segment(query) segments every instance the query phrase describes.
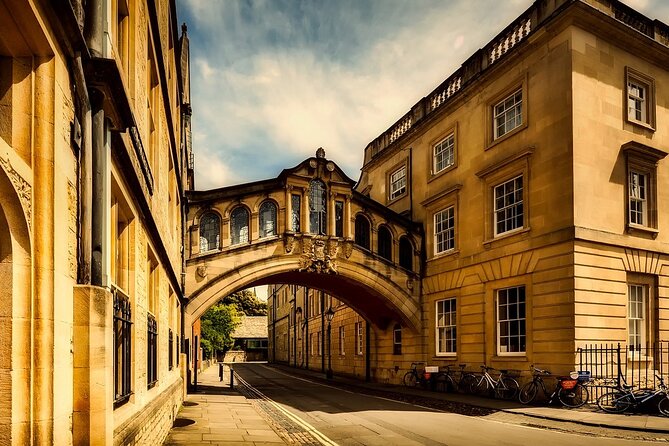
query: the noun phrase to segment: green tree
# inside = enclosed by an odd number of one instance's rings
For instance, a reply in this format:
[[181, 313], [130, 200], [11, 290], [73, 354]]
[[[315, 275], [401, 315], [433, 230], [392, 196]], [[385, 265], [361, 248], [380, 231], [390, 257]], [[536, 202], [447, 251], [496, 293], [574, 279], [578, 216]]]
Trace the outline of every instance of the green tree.
[[267, 315], [267, 303], [261, 301], [256, 297], [255, 293], [250, 290], [243, 290], [231, 294], [222, 299], [219, 303], [230, 305], [234, 305], [238, 310], [241, 313], [248, 316], [263, 316]]
[[210, 357], [219, 351], [224, 352], [232, 346], [234, 342], [232, 335], [235, 329], [240, 324], [240, 316], [237, 308], [233, 305], [226, 305], [218, 303], [208, 310], [201, 316], [201, 332], [202, 340], [201, 344], [207, 357]]

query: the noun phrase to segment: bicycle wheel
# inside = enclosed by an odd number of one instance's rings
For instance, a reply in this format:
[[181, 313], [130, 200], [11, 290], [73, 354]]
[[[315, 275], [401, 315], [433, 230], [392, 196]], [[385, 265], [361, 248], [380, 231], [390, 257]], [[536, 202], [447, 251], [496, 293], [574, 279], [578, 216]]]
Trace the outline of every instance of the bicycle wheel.
[[621, 413], [628, 409], [631, 405], [628, 394], [618, 391], [613, 391], [611, 392], [605, 393], [597, 399], [597, 406], [605, 412], [612, 413]]
[[532, 381], [525, 384], [520, 390], [519, 395], [518, 394], [520, 403], [524, 404], [528, 404], [532, 403], [535, 399], [537, 395], [539, 386], [536, 381]]
[[505, 375], [496, 385], [495, 388], [495, 396], [502, 399], [509, 400], [515, 399], [518, 394], [519, 388], [518, 382], [514, 379]]
[[476, 377], [470, 373], [466, 373], [468, 374], [463, 375], [458, 383], [457, 388], [460, 392], [465, 393], [471, 393], [471, 389], [473, 385], [475, 385], [476, 381]]
[[416, 384], [417, 378], [416, 373], [412, 371], [409, 371], [404, 375], [403, 380], [403, 384], [408, 387], [415, 387], [417, 383]]
[[442, 373], [437, 376], [436, 381], [436, 385], [435, 390], [441, 392], [454, 392], [456, 388], [455, 382], [453, 381], [452, 377], [444, 373]]
[[474, 380], [471, 384], [470, 389], [470, 393], [475, 394], [481, 395], [485, 395], [489, 393], [490, 389], [490, 385], [485, 377], [481, 376], [481, 377]]
[[658, 405], [658, 409], [660, 413], [664, 416], [669, 417], [669, 395], [665, 394], [665, 396], [659, 400]]
[[580, 407], [588, 401], [589, 397], [589, 392], [587, 388], [578, 382], [573, 389], [565, 389], [561, 388], [558, 393], [557, 397], [562, 404], [567, 407], [574, 408]]

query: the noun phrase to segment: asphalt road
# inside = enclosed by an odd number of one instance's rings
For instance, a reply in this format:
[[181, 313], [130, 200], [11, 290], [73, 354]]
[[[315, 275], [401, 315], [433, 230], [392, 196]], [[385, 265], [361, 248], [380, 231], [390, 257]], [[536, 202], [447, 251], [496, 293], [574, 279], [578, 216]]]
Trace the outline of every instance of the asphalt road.
[[653, 441], [653, 436], [614, 438], [602, 436], [605, 432], [588, 431], [585, 435], [562, 431], [558, 428], [545, 425], [537, 427], [520, 424], [506, 413], [475, 417], [449, 413], [384, 398], [356, 393], [288, 374], [263, 364], [236, 364], [235, 371], [252, 389], [258, 403], [273, 421], [274, 426], [287, 431], [290, 437], [296, 444], [347, 445], [531, 445], [541, 446], [566, 445], [635, 445], [668, 444], [667, 438], [658, 437]]

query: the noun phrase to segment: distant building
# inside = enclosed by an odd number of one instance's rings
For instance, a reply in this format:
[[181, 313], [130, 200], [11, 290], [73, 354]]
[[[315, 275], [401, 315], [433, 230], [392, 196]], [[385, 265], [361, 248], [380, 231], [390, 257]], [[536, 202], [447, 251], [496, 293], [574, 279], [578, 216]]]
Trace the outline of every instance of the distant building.
[[[234, 344], [228, 353], [234, 356], [236, 361], [266, 361], [268, 358], [268, 333], [267, 316], [243, 316], [239, 324], [233, 332]], [[226, 353], [226, 362], [228, 356]]]

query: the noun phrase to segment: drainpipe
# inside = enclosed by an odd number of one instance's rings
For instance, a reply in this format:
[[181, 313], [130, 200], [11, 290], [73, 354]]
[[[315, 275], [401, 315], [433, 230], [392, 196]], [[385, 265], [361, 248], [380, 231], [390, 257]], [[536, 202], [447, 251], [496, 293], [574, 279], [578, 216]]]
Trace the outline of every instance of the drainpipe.
[[325, 373], [325, 298], [324, 293], [322, 290], [320, 293], [321, 323], [321, 362], [322, 372]]
[[[103, 256], [105, 251], [103, 247], [104, 237], [104, 223], [105, 212], [104, 208], [106, 187], [105, 182], [106, 165], [105, 142], [105, 120], [103, 108], [104, 95], [94, 88], [90, 93], [92, 121], [91, 148], [91, 263], [91, 284], [97, 286], [103, 286]], [[90, 0], [87, 4], [88, 8], [86, 16], [88, 21], [85, 31], [85, 40], [92, 57], [103, 57], [104, 33], [104, 0]]]

